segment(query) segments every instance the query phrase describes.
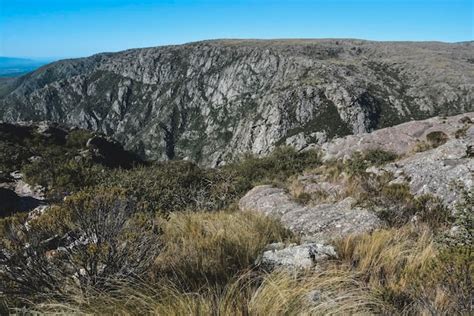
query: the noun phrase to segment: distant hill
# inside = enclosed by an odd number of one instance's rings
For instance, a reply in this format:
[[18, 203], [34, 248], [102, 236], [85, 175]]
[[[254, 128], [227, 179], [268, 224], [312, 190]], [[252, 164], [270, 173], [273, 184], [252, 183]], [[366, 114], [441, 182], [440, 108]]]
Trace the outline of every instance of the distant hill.
[[43, 60], [29, 59], [9, 57], [0, 57], [0, 77], [16, 77], [24, 74], [31, 71], [35, 70], [45, 64], [53, 60]]

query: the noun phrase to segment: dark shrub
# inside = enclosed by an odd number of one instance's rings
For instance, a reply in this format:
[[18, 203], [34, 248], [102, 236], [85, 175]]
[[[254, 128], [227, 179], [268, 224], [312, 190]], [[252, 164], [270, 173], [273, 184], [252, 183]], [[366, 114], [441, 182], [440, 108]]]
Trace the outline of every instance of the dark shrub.
[[434, 148], [438, 147], [446, 143], [449, 138], [444, 132], [440, 131], [433, 131], [426, 135], [426, 138], [430, 145]]
[[61, 295], [66, 293], [70, 287], [79, 286], [83, 288], [90, 286], [99, 289], [106, 289], [109, 282], [143, 275], [151, 265], [160, 248], [159, 232], [156, 228], [155, 219], [145, 213], [136, 213], [134, 202], [128, 199], [120, 189], [83, 191], [69, 198], [49, 214], [48, 212], [30, 223], [27, 231], [23, 225], [11, 228], [6, 240], [1, 241], [3, 247], [8, 253], [0, 253], [0, 292], [12, 294], [28, 295], [32, 298], [41, 295]]

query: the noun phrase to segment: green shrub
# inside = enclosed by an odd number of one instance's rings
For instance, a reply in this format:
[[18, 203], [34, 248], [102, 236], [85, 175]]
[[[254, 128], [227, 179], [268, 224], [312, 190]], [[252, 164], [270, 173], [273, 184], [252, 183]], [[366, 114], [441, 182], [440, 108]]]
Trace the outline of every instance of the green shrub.
[[473, 123], [470, 117], [466, 116], [464, 117], [462, 117], [459, 121], [460, 123], [465, 124], [471, 124]]
[[400, 227], [415, 219], [419, 222], [427, 225], [432, 229], [437, 231], [445, 228], [452, 223], [453, 219], [450, 213], [439, 198], [427, 194], [416, 197], [411, 193], [408, 183], [391, 183], [392, 177], [388, 174], [381, 175], [361, 174], [351, 180], [357, 183], [352, 186], [357, 186], [357, 190], [351, 194], [358, 199], [358, 203], [366, 207], [374, 209], [377, 213], [379, 217], [392, 227]]
[[77, 129], [70, 131], [66, 139], [66, 146], [72, 148], [85, 148], [88, 140], [93, 136], [93, 134], [86, 130]]
[[421, 304], [427, 309], [434, 312], [434, 314], [471, 315], [474, 310], [472, 303], [472, 291], [474, 284], [474, 248], [470, 245], [447, 247], [440, 250], [438, 255], [430, 260], [424, 265], [406, 276], [412, 278], [412, 294], [417, 296]]
[[139, 167], [129, 170], [114, 170], [104, 176], [99, 186], [112, 187], [118, 187], [123, 188], [127, 195], [136, 199], [138, 204], [152, 210], [166, 214], [175, 211], [182, 211], [198, 207], [201, 203], [209, 202], [210, 194], [211, 180], [206, 171], [191, 162], [183, 161], [170, 161], [156, 164], [148, 167]]
[[34, 155], [30, 148], [21, 145], [17, 143], [11, 142], [8, 140], [0, 140], [0, 172], [9, 173], [20, 169], [24, 164], [28, 163], [28, 158]]
[[222, 167], [220, 172], [232, 178], [236, 190], [239, 194], [243, 194], [257, 184], [277, 182], [281, 182], [285, 181], [292, 175], [298, 174], [302, 172], [306, 169], [314, 168], [321, 165], [321, 159], [319, 153], [315, 151], [310, 151], [298, 152], [290, 147], [279, 147], [267, 157], [258, 158], [251, 156], [245, 156], [238, 161]]
[[225, 208], [235, 202], [257, 184], [284, 181], [290, 176], [301, 172], [305, 169], [320, 165], [320, 156], [315, 152], [311, 151], [299, 153], [289, 148], [279, 148], [268, 157], [258, 158], [247, 156], [236, 162], [217, 169], [205, 169], [186, 161], [171, 161], [159, 163], [145, 167], [139, 167], [129, 170], [117, 170], [104, 174], [99, 186], [112, 187], [120, 187], [126, 190], [127, 194], [136, 198], [139, 204], [145, 204], [163, 214], [168, 214], [175, 211], [192, 210], [216, 210]]
[[398, 155], [393, 152], [380, 149], [373, 149], [366, 151], [364, 154], [364, 159], [368, 161], [370, 165], [377, 166], [381, 166], [387, 163], [394, 161], [398, 158]]
[[424, 141], [417, 141], [412, 150], [413, 153], [423, 152], [428, 150], [432, 149], [432, 147], [428, 142]]
[[356, 175], [364, 173], [366, 169], [372, 166], [381, 166], [397, 159], [398, 155], [392, 152], [379, 149], [372, 149], [362, 152], [354, 152], [351, 157], [345, 162], [344, 167], [345, 171], [350, 175]]
[[85, 187], [94, 185], [98, 183], [99, 177], [107, 168], [82, 158], [78, 159], [72, 158], [62, 157], [51, 154], [23, 166], [21, 170], [25, 178], [28, 183], [39, 184], [47, 189], [49, 197], [61, 197], [80, 190]]
[[465, 137], [470, 127], [470, 125], [465, 125], [465, 126], [457, 130], [456, 129], [455, 136], [456, 139]]

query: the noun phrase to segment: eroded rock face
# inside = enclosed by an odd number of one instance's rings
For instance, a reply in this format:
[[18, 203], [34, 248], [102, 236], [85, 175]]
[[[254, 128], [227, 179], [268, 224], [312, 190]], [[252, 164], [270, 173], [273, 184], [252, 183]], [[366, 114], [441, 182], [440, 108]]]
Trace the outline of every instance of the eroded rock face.
[[277, 41], [224, 40], [194, 43], [185, 45], [129, 50], [124, 52], [99, 54], [88, 58], [60, 61], [44, 67], [17, 80], [3, 81], [0, 98], [0, 119], [9, 121], [28, 120], [50, 120], [99, 131], [113, 137], [143, 157], [155, 159], [171, 159], [189, 157], [202, 165], [215, 166], [244, 152], [260, 155], [269, 154], [277, 145], [289, 144], [300, 149], [312, 143], [319, 143], [325, 138], [362, 133], [410, 120], [431, 117], [438, 114], [454, 114], [473, 111], [474, 64], [470, 63], [474, 49], [473, 43], [453, 44], [431, 43], [382, 43], [354, 40], [299, 40]]
[[351, 198], [347, 198], [342, 201], [335, 203], [330, 203], [313, 206], [304, 206], [292, 200], [290, 196], [285, 190], [266, 185], [256, 187], [250, 191], [240, 200], [239, 205], [240, 210], [245, 211], [255, 211], [270, 216], [280, 218], [283, 225], [292, 231], [304, 235], [306, 240], [321, 241], [327, 241], [352, 234], [357, 234], [370, 231], [381, 226], [381, 222], [376, 215], [365, 209], [358, 207], [353, 207], [355, 200]]

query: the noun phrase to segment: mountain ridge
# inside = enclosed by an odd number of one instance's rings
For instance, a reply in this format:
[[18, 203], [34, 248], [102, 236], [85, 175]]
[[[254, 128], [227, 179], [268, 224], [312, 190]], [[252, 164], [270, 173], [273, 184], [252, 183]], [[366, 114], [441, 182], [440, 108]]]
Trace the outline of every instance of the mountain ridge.
[[30, 120], [49, 120], [92, 129], [115, 137], [128, 148], [149, 159], [189, 158], [203, 165], [216, 166], [247, 152], [262, 156], [268, 153], [276, 146], [286, 144], [291, 146], [321, 142], [336, 136], [361, 133], [415, 119], [422, 119], [437, 115], [452, 115], [474, 110], [473, 103], [474, 64], [471, 57], [474, 50], [472, 43], [406, 42], [379, 42], [360, 40], [325, 39], [281, 40], [228, 40], [224, 39], [160, 47], [134, 49], [113, 53], [103, 53], [84, 58], [58, 61], [20, 78], [0, 83], [0, 119], [7, 121]]

